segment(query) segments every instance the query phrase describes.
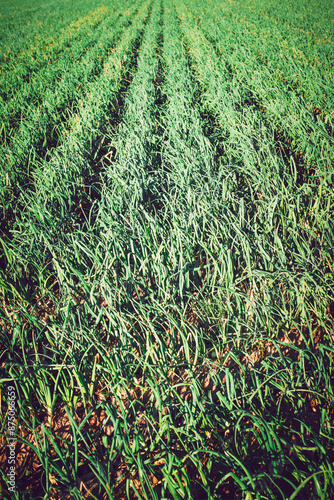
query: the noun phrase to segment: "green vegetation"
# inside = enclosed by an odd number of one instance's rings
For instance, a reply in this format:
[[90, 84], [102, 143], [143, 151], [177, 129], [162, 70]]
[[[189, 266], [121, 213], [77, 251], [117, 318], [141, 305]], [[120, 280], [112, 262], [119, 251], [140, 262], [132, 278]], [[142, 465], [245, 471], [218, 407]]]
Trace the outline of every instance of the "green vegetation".
[[[0, 6], [0, 114], [1, 118], [0, 197], [1, 382], [0, 491], [3, 499], [218, 499], [329, 499], [334, 497], [333, 366], [334, 342], [334, 133], [334, 9], [330, 1], [217, 0], [67, 1], [6, 0]], [[8, 490], [8, 385], [16, 389], [16, 493]]]

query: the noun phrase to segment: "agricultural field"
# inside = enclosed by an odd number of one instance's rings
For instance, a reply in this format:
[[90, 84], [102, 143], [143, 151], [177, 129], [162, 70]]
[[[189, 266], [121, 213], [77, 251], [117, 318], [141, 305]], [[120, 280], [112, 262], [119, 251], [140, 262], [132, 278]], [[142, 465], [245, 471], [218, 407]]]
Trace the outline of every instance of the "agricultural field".
[[253, 500], [334, 499], [334, 4], [329, 0], [78, 0], [3, 0], [0, 5], [0, 356], [0, 497], [6, 500], [52, 499]]

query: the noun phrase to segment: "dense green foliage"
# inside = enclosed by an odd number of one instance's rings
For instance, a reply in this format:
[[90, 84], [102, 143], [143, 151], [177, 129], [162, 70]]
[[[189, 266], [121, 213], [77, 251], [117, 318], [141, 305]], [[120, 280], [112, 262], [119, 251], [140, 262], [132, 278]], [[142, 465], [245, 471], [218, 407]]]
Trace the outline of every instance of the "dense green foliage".
[[[334, 313], [334, 91], [334, 9], [330, 1], [217, 0], [69, 1], [6, 0], [0, 6], [0, 109], [1, 125], [0, 186], [1, 392], [0, 491], [4, 499], [60, 498], [233, 499], [334, 498], [333, 367]], [[16, 386], [16, 494], [7, 493], [7, 384]]]

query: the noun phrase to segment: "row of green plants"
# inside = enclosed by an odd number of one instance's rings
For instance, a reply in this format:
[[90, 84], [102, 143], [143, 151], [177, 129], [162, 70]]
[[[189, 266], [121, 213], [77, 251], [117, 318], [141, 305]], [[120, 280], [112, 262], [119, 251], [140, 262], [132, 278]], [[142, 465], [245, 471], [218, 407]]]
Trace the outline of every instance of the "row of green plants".
[[100, 206], [101, 222], [109, 233], [109, 226], [118, 214], [123, 215], [137, 209], [144, 200], [150, 188], [155, 190], [155, 174], [156, 162], [151, 150], [159, 148], [156, 117], [158, 109], [156, 101], [157, 97], [154, 82], [157, 77], [158, 67], [157, 40], [159, 25], [159, 18], [161, 7], [159, 1], [154, 4], [149, 22], [145, 31], [145, 36], [138, 52], [138, 58], [131, 68], [131, 86], [127, 95], [125, 104], [121, 112], [122, 120], [115, 134], [110, 137], [111, 147], [115, 148], [116, 155], [107, 170], [107, 179], [103, 185], [104, 206]]
[[[233, 498], [258, 499], [331, 498], [334, 492], [332, 430], [333, 382], [333, 270], [332, 183], [329, 163], [332, 145], [327, 136], [319, 150], [311, 118], [301, 125], [302, 113], [314, 101], [296, 102], [297, 89], [287, 89], [266, 61], [258, 57], [258, 38], [264, 13], [257, 20], [250, 6], [233, 6], [157, 0], [129, 7], [115, 24], [114, 47], [75, 105], [76, 113], [65, 121], [56, 148], [44, 144], [43, 155], [33, 163], [30, 187], [17, 183], [20, 207], [1, 241], [3, 269], [1, 283], [3, 295], [1, 343], [5, 349], [6, 365], [1, 374], [1, 384], [14, 383], [19, 400], [18, 440], [29, 446], [41, 466], [35, 476], [27, 475], [28, 461], [19, 468], [17, 498], [153, 498]], [[315, 167], [306, 161], [302, 179], [294, 154], [310, 148]], [[242, 14], [253, 26], [243, 32], [248, 46], [243, 49], [235, 37]], [[281, 103], [293, 120], [272, 111]], [[303, 145], [301, 132], [303, 125], [312, 139]], [[6, 470], [2, 470], [2, 494], [6, 498]], [[267, 90], [275, 88], [274, 105], [271, 109]], [[300, 20], [298, 7], [289, 9]], [[4, 433], [6, 420], [3, 412], [1, 426]], [[283, 71], [293, 71], [288, 60]], [[71, 79], [71, 65], [65, 78]]]

